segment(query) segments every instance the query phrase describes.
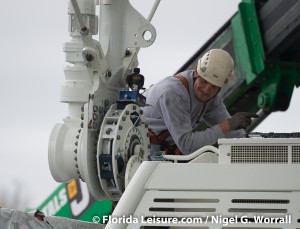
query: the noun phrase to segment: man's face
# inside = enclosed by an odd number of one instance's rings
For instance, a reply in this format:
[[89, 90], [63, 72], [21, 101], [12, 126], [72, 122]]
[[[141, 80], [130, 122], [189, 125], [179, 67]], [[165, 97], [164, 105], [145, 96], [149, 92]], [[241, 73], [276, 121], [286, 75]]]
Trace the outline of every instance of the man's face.
[[200, 76], [199, 76], [195, 79], [194, 86], [194, 92], [197, 99], [201, 102], [207, 102], [217, 94], [221, 88], [210, 83], [204, 79]]

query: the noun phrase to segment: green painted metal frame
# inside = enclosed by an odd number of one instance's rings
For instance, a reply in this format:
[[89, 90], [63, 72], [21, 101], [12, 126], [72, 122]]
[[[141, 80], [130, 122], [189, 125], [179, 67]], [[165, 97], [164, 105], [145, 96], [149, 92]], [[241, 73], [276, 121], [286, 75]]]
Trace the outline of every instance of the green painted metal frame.
[[262, 73], [259, 78], [261, 85], [261, 92], [258, 98], [258, 106], [263, 108], [268, 111], [285, 111], [288, 109], [293, 92], [294, 86], [299, 86], [300, 74], [300, 63], [272, 62], [266, 62], [266, 69]]
[[279, 111], [284, 111], [288, 108], [295, 85], [299, 86], [300, 75], [299, 74], [300, 65], [296, 63], [272, 62], [266, 60], [263, 43], [254, 0], [244, 0], [238, 5], [239, 10], [236, 16], [232, 18], [231, 25], [233, 33], [235, 57], [236, 64], [239, 66], [241, 73], [246, 80], [247, 87], [250, 87], [254, 83], [261, 83], [261, 92], [258, 97], [257, 106], [268, 112]]
[[236, 61], [242, 70], [242, 73], [245, 77], [248, 85], [255, 80], [258, 74], [259, 74], [263, 71], [265, 67], [264, 63], [265, 57], [258, 19], [256, 12], [255, 4], [253, 0], [243, 0], [238, 7], [239, 10], [237, 14], [231, 21], [232, 28], [233, 32], [234, 46], [235, 51]]

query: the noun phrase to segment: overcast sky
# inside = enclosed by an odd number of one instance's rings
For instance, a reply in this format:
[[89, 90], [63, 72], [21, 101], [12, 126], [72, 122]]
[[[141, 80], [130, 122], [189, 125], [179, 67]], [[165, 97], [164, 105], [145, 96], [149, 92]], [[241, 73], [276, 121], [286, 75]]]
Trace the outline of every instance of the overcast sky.
[[[53, 126], [67, 116], [67, 105], [59, 102], [60, 87], [64, 82], [63, 68], [67, 65], [63, 51], [63, 43], [69, 41], [68, 29], [67, 0], [31, 0], [27, 1], [2, 1], [0, 9], [1, 35], [0, 40], [0, 64], [1, 68], [0, 97], [1, 110], [0, 117], [0, 197], [6, 193], [7, 198], [11, 198], [14, 191], [28, 201], [28, 207], [37, 207], [59, 184], [52, 179], [48, 165], [48, 142], [51, 130]], [[142, 73], [146, 78], [146, 87], [166, 76], [172, 74], [206, 42], [236, 11], [239, 0], [226, 1], [222, 0], [187, 0], [183, 1], [175, 0], [162, 0], [152, 23], [156, 27], [157, 37], [153, 45], [145, 49], [141, 49], [139, 55], [140, 66]], [[295, 90], [289, 112], [280, 112], [273, 114], [256, 129], [256, 131], [267, 132], [299, 132], [298, 119], [300, 115], [299, 100], [299, 90]], [[133, 5], [147, 15], [151, 8], [153, 1], [147, 0], [133, 0]], [[15, 189], [17, 183], [19, 188]]]

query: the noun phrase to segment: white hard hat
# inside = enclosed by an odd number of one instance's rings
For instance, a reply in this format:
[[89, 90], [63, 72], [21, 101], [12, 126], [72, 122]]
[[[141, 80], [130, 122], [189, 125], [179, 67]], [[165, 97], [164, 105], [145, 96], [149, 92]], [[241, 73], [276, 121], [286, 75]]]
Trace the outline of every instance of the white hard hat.
[[221, 49], [211, 49], [211, 50], [206, 53], [205, 53], [203, 57], [199, 59], [197, 66], [197, 73], [203, 78], [212, 84], [213, 84], [219, 87], [223, 87], [228, 81], [231, 77], [234, 66], [234, 62], [232, 58], [229, 53]]

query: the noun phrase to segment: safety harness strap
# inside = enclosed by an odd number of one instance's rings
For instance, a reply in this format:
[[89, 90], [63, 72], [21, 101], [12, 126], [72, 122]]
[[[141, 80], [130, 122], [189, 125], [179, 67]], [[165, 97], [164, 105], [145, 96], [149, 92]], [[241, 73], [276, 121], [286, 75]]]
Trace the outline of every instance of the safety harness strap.
[[187, 79], [184, 77], [179, 75], [175, 75], [176, 78], [180, 79], [180, 80], [186, 89], [189, 95], [190, 95], [189, 86]]

